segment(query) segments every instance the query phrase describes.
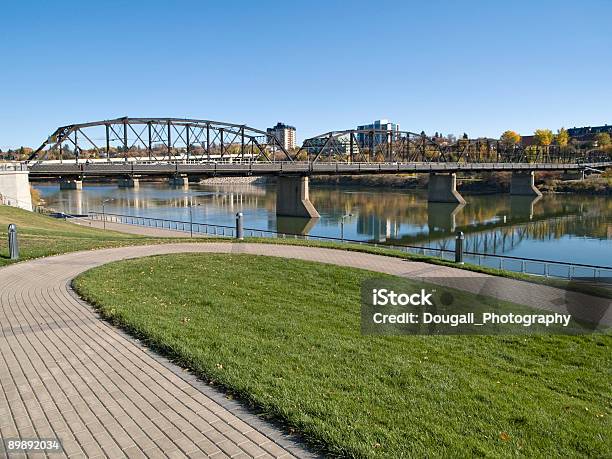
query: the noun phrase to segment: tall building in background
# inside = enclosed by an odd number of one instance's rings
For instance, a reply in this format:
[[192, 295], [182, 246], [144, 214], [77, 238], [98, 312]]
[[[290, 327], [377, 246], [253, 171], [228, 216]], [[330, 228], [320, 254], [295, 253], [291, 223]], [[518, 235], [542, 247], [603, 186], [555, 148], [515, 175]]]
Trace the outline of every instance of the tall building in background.
[[[382, 130], [392, 132], [399, 132], [400, 126], [385, 119], [375, 120], [372, 124], [362, 125], [357, 127], [358, 130]], [[357, 133], [357, 139], [360, 144], [365, 146], [373, 144], [376, 145], [380, 143], [386, 142], [387, 135], [382, 133], [374, 134], [374, 138], [372, 143], [372, 135], [367, 133]]]
[[267, 135], [275, 135], [280, 142], [286, 150], [294, 149], [296, 145], [296, 128], [285, 124], [280, 122], [278, 122], [276, 126], [267, 129]]

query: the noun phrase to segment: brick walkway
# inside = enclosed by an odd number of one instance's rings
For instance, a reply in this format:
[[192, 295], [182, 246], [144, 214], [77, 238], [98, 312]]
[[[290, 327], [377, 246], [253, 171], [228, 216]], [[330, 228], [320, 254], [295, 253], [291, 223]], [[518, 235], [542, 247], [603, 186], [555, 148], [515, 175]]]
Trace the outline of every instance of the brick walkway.
[[[83, 271], [115, 260], [166, 253], [193, 252], [242, 253], [287, 257], [361, 268], [412, 278], [433, 278], [442, 283], [447, 279], [450, 286], [458, 278], [464, 278], [461, 288], [478, 292], [491, 276], [445, 267], [362, 253], [308, 247], [245, 243], [215, 242], [211, 243], [188, 243], [133, 247], [81, 252], [29, 261], [0, 268], [0, 433], [3, 438], [61, 438], [67, 455], [86, 457], [185, 457], [271, 457], [310, 456], [295, 441], [279, 432], [172, 364], [157, 356], [134, 340], [100, 319], [89, 306], [76, 298], [69, 286], [70, 280]], [[548, 309], [563, 311], [568, 307], [566, 294], [561, 290], [497, 277], [501, 282], [494, 296]], [[609, 306], [610, 301], [572, 293], [576, 305], [600, 301]], [[611, 318], [608, 310], [605, 322]]]

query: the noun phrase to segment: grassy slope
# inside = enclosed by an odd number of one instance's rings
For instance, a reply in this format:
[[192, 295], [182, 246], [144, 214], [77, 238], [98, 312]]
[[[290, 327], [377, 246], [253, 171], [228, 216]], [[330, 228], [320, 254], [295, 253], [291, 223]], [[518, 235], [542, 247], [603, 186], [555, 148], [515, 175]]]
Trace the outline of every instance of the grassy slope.
[[524, 455], [544, 457], [610, 456], [611, 337], [607, 336], [547, 336], [533, 337], [489, 336], [445, 336], [363, 337], [359, 331], [359, 285], [371, 272], [292, 260], [240, 255], [202, 255], [186, 254], [133, 260], [110, 264], [85, 273], [74, 282], [80, 294], [100, 307], [103, 314], [165, 351], [207, 379], [215, 381], [304, 433], [314, 444], [323, 444], [328, 453], [355, 456], [505, 456]]
[[0, 267], [12, 262], [8, 257], [7, 228], [11, 222], [17, 225], [21, 260], [81, 250], [149, 243], [176, 242], [178, 239], [161, 239], [149, 238], [81, 226], [53, 218], [11, 207], [0, 206]]
[[273, 244], [280, 244], [310, 246], [376, 254], [409, 260], [418, 261], [465, 270], [536, 283], [607, 298], [612, 298], [612, 290], [609, 284], [603, 282], [595, 286], [592, 282], [585, 285], [575, 280], [570, 281], [564, 279], [532, 275], [467, 263], [459, 265], [449, 260], [436, 257], [404, 252], [394, 249], [386, 248], [382, 245], [375, 247], [371, 245], [334, 242], [300, 239], [247, 238], [242, 242], [253, 242]]

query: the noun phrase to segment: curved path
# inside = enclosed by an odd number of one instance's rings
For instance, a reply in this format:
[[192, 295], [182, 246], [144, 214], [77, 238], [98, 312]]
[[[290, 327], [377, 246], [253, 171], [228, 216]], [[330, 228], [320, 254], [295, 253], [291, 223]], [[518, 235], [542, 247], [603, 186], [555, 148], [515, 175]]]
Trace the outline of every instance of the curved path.
[[[270, 457], [311, 456], [295, 440], [284, 435], [181, 369], [154, 354], [139, 343], [99, 318], [90, 306], [77, 298], [70, 288], [70, 281], [81, 272], [111, 261], [157, 254], [187, 252], [243, 253], [295, 258], [355, 267], [413, 278], [433, 279], [442, 284], [448, 278], [450, 286], [459, 277], [464, 278], [461, 288], [478, 292], [491, 276], [451, 268], [375, 255], [338, 250], [269, 244], [216, 242], [154, 245], [81, 252], [23, 262], [0, 269], [0, 438], [61, 438], [66, 456], [99, 457]], [[497, 277], [503, 286], [495, 291], [496, 296], [555, 310], [565, 309], [562, 290]], [[596, 300], [586, 295], [574, 294], [579, 302]]]

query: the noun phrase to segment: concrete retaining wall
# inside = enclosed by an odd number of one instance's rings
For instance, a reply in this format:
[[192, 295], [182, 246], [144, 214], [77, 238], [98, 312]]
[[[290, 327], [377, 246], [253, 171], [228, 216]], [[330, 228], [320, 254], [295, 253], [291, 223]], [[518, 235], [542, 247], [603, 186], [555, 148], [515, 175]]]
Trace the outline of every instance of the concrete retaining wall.
[[4, 170], [0, 169], [0, 204], [21, 208], [29, 211], [33, 210], [32, 200], [31, 199], [29, 179], [28, 180], [29, 173], [26, 171], [18, 171]]

